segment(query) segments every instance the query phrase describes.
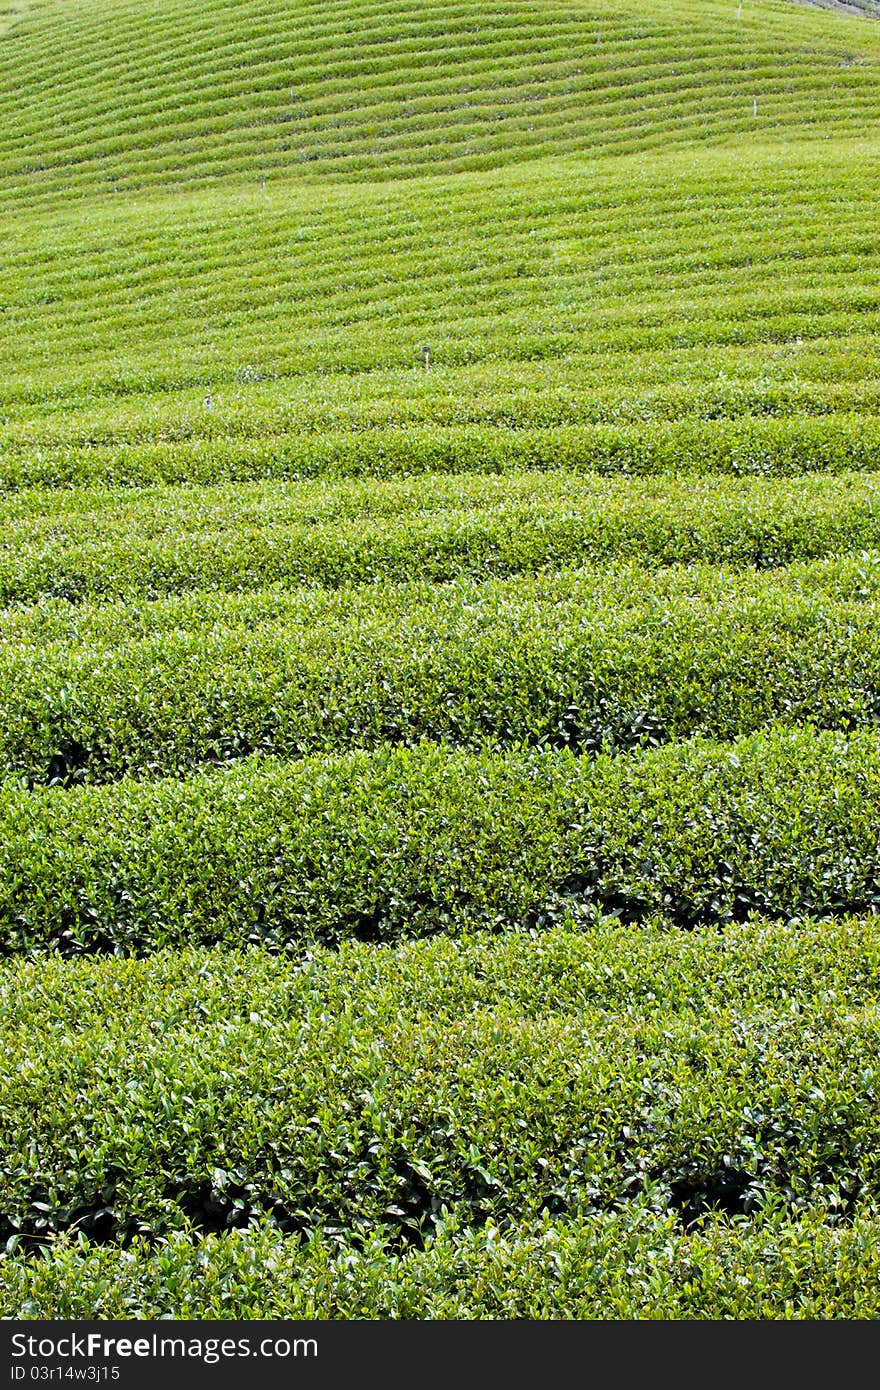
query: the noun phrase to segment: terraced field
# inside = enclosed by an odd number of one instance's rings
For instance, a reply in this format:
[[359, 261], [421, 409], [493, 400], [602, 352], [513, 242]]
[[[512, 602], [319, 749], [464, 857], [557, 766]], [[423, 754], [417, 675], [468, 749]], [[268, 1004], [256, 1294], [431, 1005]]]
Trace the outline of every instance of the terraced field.
[[452, 5], [23, 0], [0, 8], [0, 1034], [0, 1284], [4, 1317], [633, 1318], [874, 1318], [880, 1315], [880, 290], [880, 30], [870, 6], [676, 0], [460, 0]]

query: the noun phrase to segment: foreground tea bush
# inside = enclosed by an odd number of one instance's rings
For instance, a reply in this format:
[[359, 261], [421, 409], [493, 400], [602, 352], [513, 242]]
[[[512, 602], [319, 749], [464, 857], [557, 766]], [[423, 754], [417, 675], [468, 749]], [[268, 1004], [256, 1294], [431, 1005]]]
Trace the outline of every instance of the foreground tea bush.
[[845, 1223], [830, 1223], [819, 1213], [803, 1213], [795, 1220], [778, 1212], [744, 1224], [709, 1219], [690, 1232], [682, 1230], [678, 1216], [635, 1202], [622, 1211], [534, 1221], [503, 1230], [491, 1223], [472, 1229], [447, 1216], [425, 1249], [397, 1250], [380, 1236], [353, 1247], [314, 1237], [308, 1242], [266, 1227], [194, 1239], [174, 1232], [157, 1248], [135, 1240], [129, 1249], [61, 1239], [41, 1258], [8, 1257], [0, 1262], [0, 1308], [6, 1317], [25, 1319], [489, 1319], [789, 1319], [876, 1319], [880, 1311], [880, 1220], [868, 1213]]
[[544, 927], [567, 918], [588, 922], [604, 909], [636, 922], [660, 911], [678, 926], [723, 924], [759, 912], [782, 918], [875, 910], [880, 903], [880, 748], [875, 734], [841, 735], [779, 730], [726, 745], [697, 743], [619, 758], [580, 759], [568, 753], [454, 754], [430, 745], [411, 750], [307, 759], [294, 765], [252, 760], [226, 772], [152, 784], [125, 782], [106, 788], [0, 792], [0, 927], [4, 951], [145, 952], [170, 944], [255, 941], [274, 947], [355, 937], [367, 940], [526, 925]]
[[47, 593], [69, 599], [143, 594], [151, 596], [194, 589], [253, 590], [272, 584], [343, 586], [369, 580], [448, 579], [464, 574], [499, 575], [634, 557], [647, 568], [699, 560], [769, 566], [880, 544], [880, 479], [877, 474], [813, 475], [796, 480], [695, 478], [629, 481], [568, 474], [516, 474], [499, 477], [436, 475], [390, 482], [270, 484], [129, 490], [28, 491], [0, 499], [0, 523], [7, 541], [0, 553], [0, 601], [32, 601]]
[[780, 720], [843, 728], [875, 725], [880, 707], [880, 645], [874, 600], [879, 572], [875, 555], [770, 574], [740, 575], [697, 565], [653, 575], [636, 565], [602, 573], [589, 569], [477, 583], [463, 579], [443, 587], [426, 584], [235, 595], [201, 593], [149, 603], [78, 607], [58, 602], [0, 613], [0, 767], [38, 783], [92, 781], [179, 772], [260, 752], [286, 756], [434, 740], [469, 749], [527, 744], [595, 752], [704, 735], [726, 739]]
[[470, 1224], [613, 1208], [644, 1191], [678, 1210], [686, 1225], [714, 1206], [746, 1214], [768, 1196], [788, 1209], [844, 1213], [880, 1199], [880, 1154], [877, 1149], [880, 942], [875, 921], [833, 923], [751, 924], [712, 938], [597, 922], [591, 932], [409, 944], [394, 951], [360, 945], [291, 962], [254, 952], [165, 952], [147, 961], [7, 962], [2, 971], [2, 1043], [10, 1075], [0, 1107], [0, 1217], [5, 1237], [42, 1235], [71, 1227], [103, 1239], [187, 1227], [218, 1230], [267, 1215], [285, 1230], [319, 1230], [344, 1237], [381, 1231], [419, 1242], [448, 1208]]

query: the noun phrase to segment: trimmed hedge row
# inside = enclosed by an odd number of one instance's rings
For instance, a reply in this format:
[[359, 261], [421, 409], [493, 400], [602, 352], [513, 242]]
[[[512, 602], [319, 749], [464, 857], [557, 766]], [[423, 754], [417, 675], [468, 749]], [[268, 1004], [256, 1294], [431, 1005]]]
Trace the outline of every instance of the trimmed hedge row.
[[776, 730], [723, 746], [696, 742], [618, 758], [580, 759], [570, 753], [462, 754], [436, 747], [307, 759], [292, 765], [253, 760], [186, 780], [77, 789], [0, 790], [0, 939], [5, 952], [33, 951], [145, 953], [167, 945], [257, 942], [274, 949], [310, 941], [369, 940], [525, 925], [542, 928], [559, 921], [591, 922], [602, 910], [636, 922], [658, 913], [682, 927], [727, 923], [757, 913], [780, 918], [873, 911], [880, 907], [880, 753], [876, 736]]
[[789, 1209], [849, 1213], [880, 1200], [880, 1153], [877, 1142], [880, 1029], [880, 931], [875, 921], [770, 926], [754, 922], [713, 941], [664, 931], [631, 932], [603, 920], [588, 934], [559, 931], [498, 941], [412, 943], [394, 952], [365, 946], [288, 963], [259, 952], [164, 952], [148, 961], [20, 962], [2, 970], [2, 1043], [9, 1073], [0, 1108], [0, 1235], [31, 1240], [71, 1227], [103, 1240], [180, 1228], [219, 1230], [268, 1217], [284, 1231], [319, 1229], [346, 1238], [379, 1230], [403, 1242], [421, 1241], [446, 1210], [470, 1224], [614, 1208], [642, 1193], [677, 1210], [686, 1226], [714, 1207], [747, 1214], [767, 1197]]
[[243, 439], [233, 437], [131, 444], [115, 440], [107, 447], [89, 444], [7, 446], [0, 455], [0, 489], [104, 484], [219, 483], [230, 479], [384, 477], [442, 472], [493, 473], [526, 469], [575, 471], [644, 476], [669, 473], [786, 476], [809, 472], [876, 471], [880, 457], [880, 419], [870, 414], [834, 413], [824, 415], [748, 416], [733, 419], [653, 421], [649, 424], [606, 424], [510, 429], [495, 424], [460, 428], [435, 426], [284, 435]]
[[880, 544], [880, 479], [878, 475], [810, 476], [796, 480], [665, 479], [655, 484], [560, 475], [539, 476], [527, 473], [500, 478], [441, 476], [387, 483], [230, 485], [209, 489], [173, 488], [141, 492], [82, 490], [73, 494], [39, 491], [0, 500], [0, 520], [8, 541], [0, 553], [0, 602], [33, 601], [45, 593], [71, 599], [103, 595], [157, 595], [195, 589], [253, 590], [276, 582], [338, 586], [371, 580], [450, 579], [462, 574], [499, 575], [631, 557], [648, 568], [697, 560], [770, 566]]
[[360, 1246], [342, 1246], [317, 1236], [307, 1242], [265, 1226], [193, 1239], [175, 1231], [157, 1247], [136, 1239], [128, 1249], [60, 1238], [42, 1258], [0, 1260], [0, 1309], [5, 1317], [20, 1319], [514, 1319], [877, 1319], [880, 1314], [880, 1220], [868, 1213], [845, 1224], [827, 1222], [820, 1213], [804, 1213], [795, 1221], [779, 1213], [746, 1224], [710, 1219], [685, 1232], [676, 1216], [635, 1202], [622, 1211], [518, 1223], [516, 1231], [492, 1224], [470, 1229], [447, 1217], [425, 1249], [395, 1250], [378, 1237]]
[[434, 740], [465, 748], [543, 745], [590, 753], [700, 735], [726, 739], [780, 720], [846, 728], [875, 724], [880, 710], [880, 637], [872, 601], [878, 573], [876, 556], [785, 572], [742, 576], [696, 566], [653, 575], [636, 566], [601, 574], [585, 570], [490, 581], [294, 593], [202, 594], [148, 603], [77, 608], [58, 602], [0, 614], [0, 768], [35, 782], [108, 781], [122, 776], [177, 773], [259, 752], [283, 756]]

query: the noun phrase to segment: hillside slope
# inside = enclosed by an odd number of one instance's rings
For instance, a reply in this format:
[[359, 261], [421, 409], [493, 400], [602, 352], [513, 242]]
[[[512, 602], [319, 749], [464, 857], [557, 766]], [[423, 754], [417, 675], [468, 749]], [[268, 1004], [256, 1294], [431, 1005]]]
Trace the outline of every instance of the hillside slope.
[[[673, 0], [634, 5], [459, 7], [436, 14], [399, 2], [390, 10], [302, 6], [64, 4], [51, 0], [25, 7], [0, 44], [0, 216], [0, 482], [151, 481], [536, 465], [653, 468], [652, 421], [791, 415], [794, 465], [828, 462], [828, 435], [840, 440], [839, 466], [859, 466], [860, 422], [876, 403], [877, 122], [880, 111], [880, 25], [770, 0], [741, 9]], [[760, 425], [740, 444], [719, 424], [715, 446], [704, 431], [662, 457], [748, 471], [771, 468]], [[283, 135], [274, 103], [288, 95], [317, 93], [294, 134]], [[823, 416], [823, 444], [805, 418]]]
[[253, 183], [261, 179], [376, 178], [488, 168], [552, 154], [575, 153], [587, 157], [680, 144], [876, 134], [880, 30], [871, 23], [766, 0], [695, 4], [690, 0], [582, 0], [500, 1], [489, 8], [475, 0], [433, 7], [402, 0], [390, 4], [214, 0], [208, 7], [199, 0], [102, 0], [73, 6], [64, 0], [31, 0], [0, 43], [0, 174], [5, 200], [63, 199], [105, 192], [189, 187], [207, 182]]
[[458, 0], [449, 6], [256, 0], [21, 0], [0, 10], [0, 1036], [0, 1310], [5, 1317], [877, 1318], [880, 1217], [880, 639], [880, 127], [880, 24], [788, 0]]

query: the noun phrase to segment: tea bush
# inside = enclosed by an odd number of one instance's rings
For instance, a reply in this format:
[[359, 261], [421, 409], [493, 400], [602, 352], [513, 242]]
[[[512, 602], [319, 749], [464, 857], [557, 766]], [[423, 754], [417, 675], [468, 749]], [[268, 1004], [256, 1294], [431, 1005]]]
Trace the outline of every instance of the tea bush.
[[880, 644], [875, 613], [876, 555], [745, 576], [697, 564], [653, 574], [631, 564], [602, 573], [590, 568], [478, 583], [464, 579], [442, 587], [421, 583], [349, 589], [187, 595], [148, 602], [73, 607], [58, 601], [0, 612], [0, 767], [35, 782], [64, 783], [177, 773], [259, 752], [288, 756], [435, 740], [457, 747], [549, 746], [594, 753], [704, 735], [725, 739], [780, 721], [846, 729], [876, 725], [880, 705]]
[[712, 939], [597, 922], [591, 932], [548, 931], [544, 937], [409, 944], [393, 952], [364, 944], [287, 963], [258, 952], [163, 952], [147, 961], [25, 962], [4, 971], [2, 1037], [10, 1074], [0, 1110], [3, 1143], [0, 1215], [13, 1247], [71, 1227], [101, 1240], [187, 1228], [218, 1230], [268, 1216], [284, 1231], [318, 1231], [347, 1240], [376, 1231], [419, 1243], [447, 1210], [469, 1223], [514, 1227], [538, 1217], [618, 1209], [640, 1193], [678, 1211], [687, 1227], [712, 1208], [747, 1214], [766, 1198], [789, 1210], [848, 1214], [877, 1199], [878, 928], [875, 921], [746, 926]]
[[710, 1220], [685, 1233], [676, 1216], [633, 1202], [626, 1210], [577, 1218], [548, 1217], [504, 1230], [491, 1223], [470, 1228], [449, 1215], [424, 1249], [397, 1250], [380, 1235], [353, 1247], [314, 1237], [307, 1242], [272, 1229], [235, 1230], [194, 1240], [176, 1231], [157, 1244], [135, 1240], [129, 1248], [61, 1239], [41, 1259], [8, 1258], [0, 1264], [0, 1303], [6, 1316], [22, 1318], [369, 1319], [876, 1319], [878, 1311], [877, 1219], [867, 1214], [830, 1226], [818, 1212], [745, 1223]]
[[256, 942], [274, 949], [353, 937], [371, 941], [444, 932], [547, 926], [569, 919], [589, 924], [602, 910], [636, 922], [659, 912], [681, 927], [720, 926], [759, 913], [784, 919], [874, 911], [880, 902], [880, 751], [875, 733], [851, 735], [779, 730], [721, 746], [702, 742], [588, 762], [567, 752], [463, 755], [428, 745], [412, 750], [305, 759], [298, 764], [248, 760], [221, 774], [69, 791], [3, 788], [0, 794], [0, 921], [4, 951], [146, 952], [168, 945]]
[[624, 559], [649, 567], [700, 561], [771, 567], [830, 554], [877, 547], [880, 542], [879, 488], [877, 474], [812, 475], [791, 480], [663, 478], [652, 483], [559, 473], [513, 473], [500, 478], [436, 475], [388, 482], [260, 484], [108, 491], [80, 488], [73, 492], [26, 491], [0, 500], [0, 523], [7, 539], [0, 553], [0, 596], [6, 603], [33, 601], [46, 594], [73, 600], [102, 596], [150, 596], [208, 588], [239, 592], [273, 584], [340, 587], [360, 582], [504, 575]]

